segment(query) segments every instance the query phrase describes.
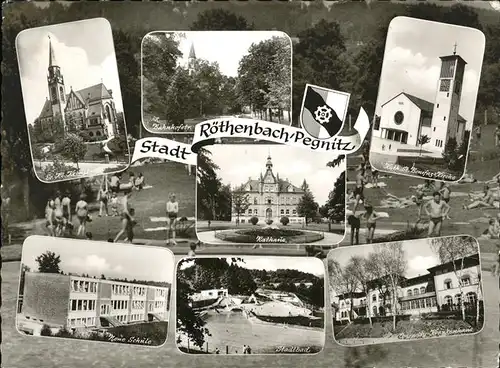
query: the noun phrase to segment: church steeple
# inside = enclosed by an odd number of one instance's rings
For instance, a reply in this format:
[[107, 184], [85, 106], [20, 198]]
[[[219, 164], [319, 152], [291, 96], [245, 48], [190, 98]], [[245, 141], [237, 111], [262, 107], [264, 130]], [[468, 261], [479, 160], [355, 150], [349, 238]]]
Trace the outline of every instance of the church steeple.
[[194, 43], [192, 43], [191, 46], [188, 59], [196, 59], [196, 55], [194, 47]]
[[63, 127], [62, 131], [66, 132], [65, 116], [64, 112], [66, 104], [66, 95], [63, 75], [62, 75], [60, 67], [57, 63], [54, 48], [50, 36], [48, 36], [49, 40], [49, 60], [47, 80], [48, 83], [49, 99], [51, 103], [52, 114], [53, 118], [59, 120]]
[[55, 66], [57, 66], [57, 62], [55, 57], [55, 53], [53, 47], [50, 37], [51, 36], [48, 36], [49, 40], [49, 68]]
[[194, 47], [194, 43], [192, 43], [190, 49], [190, 51], [188, 57], [188, 70], [190, 76], [193, 72], [194, 72], [196, 60], [196, 55]]

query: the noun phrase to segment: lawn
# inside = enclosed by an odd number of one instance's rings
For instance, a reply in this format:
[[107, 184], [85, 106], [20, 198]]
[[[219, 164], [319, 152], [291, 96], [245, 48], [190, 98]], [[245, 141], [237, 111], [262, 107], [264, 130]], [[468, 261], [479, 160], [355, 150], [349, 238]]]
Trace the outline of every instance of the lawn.
[[[66, 339], [54, 339], [22, 335], [15, 330], [15, 307], [20, 264], [16, 262], [3, 263], [2, 272], [2, 300], [3, 366], [10, 368], [20, 368], [33, 367], [42, 368], [63, 367], [82, 368], [92, 367], [107, 368], [194, 367], [207, 368], [215, 366], [226, 368], [238, 366], [243, 368], [264, 367], [295, 367], [316, 368], [347, 367], [352, 355], [358, 355], [365, 360], [363, 367], [372, 367], [399, 368], [408, 366], [425, 368], [447, 366], [473, 367], [478, 368], [495, 366], [497, 353], [499, 312], [498, 305], [498, 282], [489, 274], [483, 273], [486, 302], [486, 319], [483, 331], [475, 335], [386, 344], [375, 347], [359, 348], [344, 348], [333, 342], [331, 324], [326, 324], [326, 333], [328, 337], [323, 351], [316, 355], [278, 355], [262, 356], [254, 355], [242, 357], [227, 356], [222, 359], [211, 355], [185, 356], [175, 348], [174, 333], [175, 324], [170, 324], [169, 337], [166, 344], [157, 348]], [[325, 320], [331, 320], [331, 316], [327, 315]], [[365, 358], [371, 352], [370, 359]], [[170, 318], [175, 318], [173, 311]]]

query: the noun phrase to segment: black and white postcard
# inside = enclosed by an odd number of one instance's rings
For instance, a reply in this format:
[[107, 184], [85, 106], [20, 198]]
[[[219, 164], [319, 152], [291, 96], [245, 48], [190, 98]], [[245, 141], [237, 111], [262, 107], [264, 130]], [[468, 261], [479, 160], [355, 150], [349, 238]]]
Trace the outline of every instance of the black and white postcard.
[[222, 245], [230, 243], [246, 244], [255, 248], [277, 248], [298, 247], [305, 244], [322, 245], [332, 247], [343, 239], [345, 231], [345, 178], [346, 164], [344, 156], [327, 155], [285, 145], [215, 145], [201, 151], [198, 157], [197, 204], [197, 216], [196, 231], [199, 240], [204, 243]]
[[182, 352], [191, 354], [314, 354], [323, 349], [325, 339], [324, 322], [324, 267], [324, 262], [313, 258], [275, 257], [246, 257], [242, 258], [190, 258], [180, 260], [177, 269], [176, 297], [177, 327], [176, 340], [177, 346]]
[[58, 238], [72, 238], [122, 243], [171, 247], [178, 246], [189, 248], [190, 244], [196, 242], [195, 223], [195, 192], [196, 166], [157, 159], [143, 159], [134, 163], [124, 172], [59, 183], [53, 188], [40, 193], [37, 204], [40, 208], [38, 215], [21, 230], [26, 235], [45, 235]]
[[[375, 169], [385, 172], [451, 182], [458, 181], [464, 174], [472, 133], [482, 127], [473, 128], [473, 124], [485, 45], [485, 35], [476, 29], [404, 17], [397, 17], [391, 21], [388, 32], [373, 125], [370, 152], [370, 162]], [[480, 131], [474, 139], [481, 140]]]
[[285, 33], [277, 31], [215, 31], [159, 32], [154, 31], [145, 36], [142, 43], [142, 118], [145, 129], [153, 133], [171, 133], [192, 132], [197, 123], [207, 120], [222, 117], [233, 117], [252, 118], [289, 125], [291, 121], [291, 65], [292, 49], [291, 40]]
[[120, 85], [111, 27], [108, 21], [103, 18], [86, 20], [29, 29], [18, 34], [16, 44], [26, 120], [29, 136], [35, 174], [42, 182], [54, 182], [121, 171], [129, 165], [129, 152]]
[[476, 240], [469, 236], [452, 236], [439, 238], [414, 240], [357, 247], [341, 248], [330, 252], [328, 256], [328, 270], [330, 299], [332, 310], [335, 340], [342, 345], [350, 346], [472, 334], [482, 330], [484, 322], [483, 294], [479, 246]]
[[16, 319], [16, 325], [19, 332], [27, 335], [121, 343], [149, 346], [158, 346], [163, 344], [167, 337], [174, 263], [173, 253], [166, 249], [52, 238], [48, 237], [34, 236], [26, 239], [23, 248]]

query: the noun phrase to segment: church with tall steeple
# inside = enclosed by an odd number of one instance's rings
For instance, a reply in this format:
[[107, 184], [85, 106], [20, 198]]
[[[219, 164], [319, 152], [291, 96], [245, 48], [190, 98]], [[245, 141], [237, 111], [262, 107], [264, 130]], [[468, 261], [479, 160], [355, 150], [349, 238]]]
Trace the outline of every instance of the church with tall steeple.
[[[436, 82], [433, 102], [425, 100], [406, 91], [402, 91], [381, 105], [380, 121], [373, 126], [373, 135], [377, 140], [372, 141], [373, 147], [377, 147], [377, 152], [408, 152], [412, 151], [430, 154], [434, 154], [439, 158], [444, 151], [447, 143], [450, 139], [454, 139], [459, 146], [467, 137], [467, 120], [459, 114], [462, 95], [462, 89], [467, 62], [457, 53], [457, 45], [456, 42], [453, 46], [453, 53], [439, 57], [440, 63], [440, 72]], [[423, 139], [424, 135], [428, 139]]]
[[264, 175], [261, 171], [259, 178], [255, 179], [249, 177], [245, 183], [233, 190], [233, 195], [247, 196], [251, 204], [244, 214], [237, 214], [233, 207], [232, 220], [235, 223], [239, 216], [240, 223], [249, 223], [252, 217], [257, 217], [261, 223], [267, 220], [273, 220], [274, 223], [278, 223], [282, 217], [287, 216], [291, 223], [299, 223], [305, 220], [299, 216], [297, 209], [298, 204], [305, 192], [307, 185], [305, 179], [300, 187], [294, 185], [286, 178], [284, 179], [280, 178], [279, 173], [274, 171], [272, 159], [269, 152], [266, 162]]
[[104, 140], [115, 136], [120, 133], [116, 109], [113, 97], [113, 91], [105, 87], [102, 82], [76, 91], [70, 85], [68, 93], [61, 67], [57, 61], [53, 44], [49, 36], [47, 82], [48, 94], [38, 117], [33, 124], [33, 132], [36, 142], [55, 142], [63, 137], [68, 133], [78, 134], [88, 141]]

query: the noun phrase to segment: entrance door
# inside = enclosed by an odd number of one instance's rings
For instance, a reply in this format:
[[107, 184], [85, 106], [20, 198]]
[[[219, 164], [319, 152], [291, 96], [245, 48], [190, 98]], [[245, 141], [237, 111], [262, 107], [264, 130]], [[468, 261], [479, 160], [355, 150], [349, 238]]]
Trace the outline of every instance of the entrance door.
[[269, 207], [266, 211], [266, 219], [271, 219], [272, 217], [272, 209], [270, 208]]

